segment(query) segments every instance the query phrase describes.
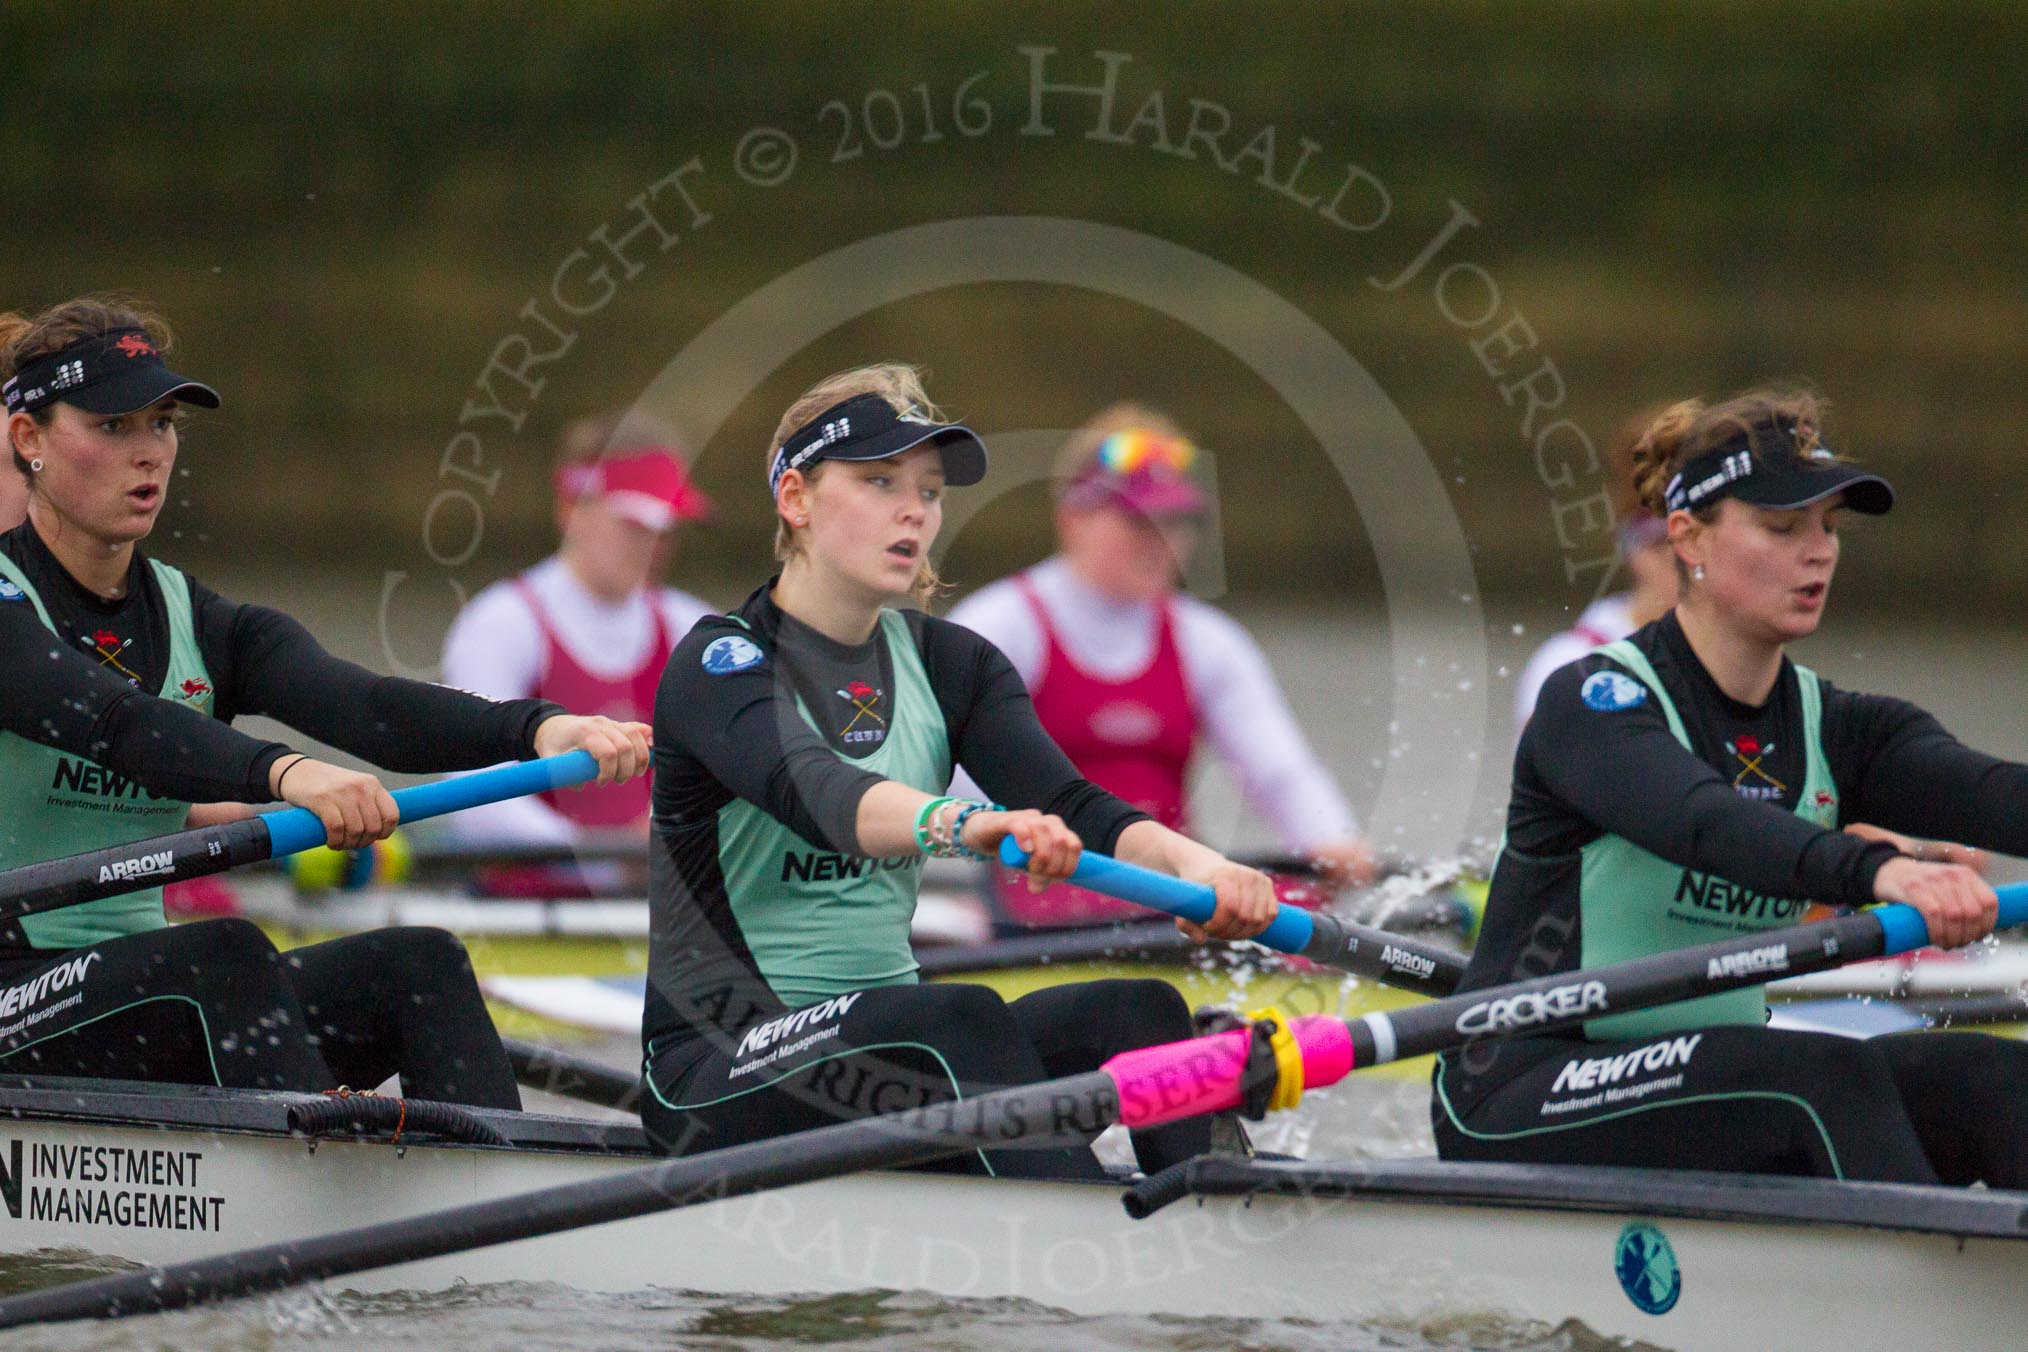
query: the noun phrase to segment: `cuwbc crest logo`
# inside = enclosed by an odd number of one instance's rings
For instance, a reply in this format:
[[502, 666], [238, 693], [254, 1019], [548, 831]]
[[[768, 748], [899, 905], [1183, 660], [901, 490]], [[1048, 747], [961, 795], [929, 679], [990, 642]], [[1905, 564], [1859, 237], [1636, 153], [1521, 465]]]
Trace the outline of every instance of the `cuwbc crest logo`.
[[1663, 1316], [1676, 1306], [1682, 1292], [1683, 1275], [1669, 1240], [1659, 1228], [1647, 1222], [1631, 1222], [1622, 1230], [1615, 1249], [1614, 1268], [1624, 1292], [1635, 1306], [1650, 1315]]
[[145, 338], [135, 334], [127, 334], [119, 338], [115, 344], [115, 348], [129, 359], [156, 354], [157, 348]]
[[1580, 697], [1586, 707], [1599, 712], [1618, 712], [1635, 708], [1646, 702], [1648, 695], [1647, 687], [1632, 677], [1613, 671], [1598, 671], [1587, 678], [1581, 686]]
[[759, 647], [749, 639], [734, 635], [728, 635], [715, 640], [707, 646], [702, 657], [703, 670], [714, 675], [729, 675], [761, 665], [764, 655]]

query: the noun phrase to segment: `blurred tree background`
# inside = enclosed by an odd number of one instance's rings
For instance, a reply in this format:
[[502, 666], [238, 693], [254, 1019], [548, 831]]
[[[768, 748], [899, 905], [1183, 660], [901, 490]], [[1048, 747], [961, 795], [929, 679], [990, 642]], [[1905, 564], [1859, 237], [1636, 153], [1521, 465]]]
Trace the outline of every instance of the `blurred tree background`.
[[[2028, 491], [2018, 448], [2027, 367], [2028, 23], [2018, 5], [1688, 3], [1160, 6], [1105, 16], [1077, 4], [817, 6], [203, 4], [194, 8], [12, 2], [0, 19], [15, 71], [0, 87], [0, 304], [28, 309], [97, 287], [138, 291], [171, 316], [187, 371], [222, 387], [228, 406], [188, 429], [184, 477], [156, 547], [201, 574], [210, 560], [272, 558], [279, 569], [428, 569], [461, 554], [471, 527], [441, 515], [433, 566], [424, 517], [446, 481], [440, 462], [462, 429], [484, 434], [484, 537], [448, 571], [472, 590], [547, 550], [551, 444], [566, 418], [634, 400], [682, 346], [754, 289], [842, 245], [921, 223], [1014, 212], [1104, 222], [1180, 244], [1250, 276], [1321, 323], [1378, 381], [1428, 449], [1470, 539], [1483, 590], [1529, 615], [1589, 599], [1520, 420], [1424, 276], [1392, 293], [1371, 284], [1403, 269], [1461, 207], [1477, 220], [1443, 259], [1480, 265], [1557, 365], [1568, 414], [1601, 442], [1635, 408], [1776, 376], [1809, 378], [1834, 401], [1833, 441], [1897, 480], [1904, 508], [1849, 554], [1843, 602], [1922, 612], [1943, 595], [1990, 612], [2028, 599], [2014, 518]], [[779, 410], [814, 376], [875, 356], [926, 362], [937, 399], [982, 430], [1066, 427], [1123, 394], [1169, 406], [1218, 456], [1228, 586], [1351, 605], [1377, 599], [1377, 574], [1356, 506], [1299, 422], [1226, 351], [1157, 314], [1075, 289], [1003, 284], [954, 290], [875, 309], [749, 382], [696, 464], [725, 517], [685, 541], [680, 580], [730, 601], [767, 566], [761, 455]], [[519, 315], [596, 230], [621, 235], [634, 198], [692, 161], [696, 215], [666, 191], [655, 201], [677, 244], [633, 243], [640, 267], [595, 314], [568, 321], [569, 352], [529, 372], [540, 394], [493, 379], [525, 417], [459, 421], [497, 344], [522, 331], [542, 350], [560, 341]], [[1173, 146], [1201, 99], [1230, 115], [1227, 157], [1275, 127], [1274, 177], [1316, 143], [1301, 195], [1273, 192], [1258, 159], [1239, 166], [1091, 138], [1095, 99], [1050, 95], [1051, 137], [1029, 136], [1033, 46], [1056, 82], [1095, 84], [1120, 52], [1117, 128], [1160, 90]], [[969, 524], [946, 570], [973, 584], [1045, 551], [1044, 496], [1024, 489]], [[1387, 219], [1368, 231], [1344, 230], [1293, 197], [1333, 191], [1351, 163], [1386, 187]], [[760, 124], [792, 133], [800, 155], [788, 180], [764, 189], [738, 176], [734, 148]], [[976, 137], [952, 124], [959, 113], [992, 120]]]

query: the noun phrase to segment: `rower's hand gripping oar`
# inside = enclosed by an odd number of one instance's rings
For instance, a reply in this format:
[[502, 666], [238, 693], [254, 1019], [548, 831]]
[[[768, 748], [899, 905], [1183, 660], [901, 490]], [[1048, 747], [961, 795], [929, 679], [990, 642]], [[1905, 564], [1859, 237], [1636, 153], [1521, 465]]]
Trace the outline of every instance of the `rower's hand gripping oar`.
[[[1453, 951], [1282, 903], [1273, 922], [1251, 942], [1343, 970], [1369, 976], [1386, 984], [1431, 995], [1447, 995], [1456, 989], [1465, 971], [1465, 960]], [[1214, 889], [1086, 850], [1069, 880], [1086, 888], [1200, 924], [1210, 919], [1216, 908]], [[1009, 868], [1024, 869], [1029, 856], [1009, 835], [1001, 840], [1000, 858]]]
[[[1250, 1096], [1287, 1104], [1304, 1087], [1323, 1087], [1360, 1068], [1404, 1057], [1467, 1046], [1477, 1039], [1565, 1031], [1598, 1016], [1652, 1007], [1922, 947], [1929, 937], [1919, 912], [1897, 903], [1858, 914], [1459, 995], [1408, 1009], [1348, 1021], [1321, 1015], [1293, 1020], [1268, 1032], [1277, 1084], [1264, 1096], [1251, 1068], [1257, 1028], [1116, 1055], [1097, 1071], [722, 1149], [637, 1169], [348, 1230], [0, 1298], [0, 1327], [164, 1310], [470, 1250], [876, 1168], [1096, 1131], [1116, 1122], [1142, 1128], [1239, 1105]], [[2028, 883], [2000, 888], [1999, 927], [2028, 924]]]
[[[240, 865], [290, 855], [325, 843], [328, 832], [321, 820], [306, 808], [287, 808], [232, 822], [188, 830], [127, 844], [27, 865], [0, 873], [0, 925], [31, 914], [223, 871]], [[392, 795], [404, 824], [508, 799], [584, 783], [598, 775], [597, 761], [588, 751], [576, 751], [394, 790]]]

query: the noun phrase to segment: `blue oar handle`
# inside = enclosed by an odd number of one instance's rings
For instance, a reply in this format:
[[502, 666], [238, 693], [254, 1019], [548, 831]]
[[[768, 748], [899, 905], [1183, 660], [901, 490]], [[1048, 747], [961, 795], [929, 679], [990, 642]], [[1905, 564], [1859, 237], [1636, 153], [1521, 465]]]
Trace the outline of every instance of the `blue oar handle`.
[[[1210, 920], [1216, 909], [1215, 891], [1209, 886], [1162, 874], [1086, 849], [1069, 881], [1096, 891], [1200, 924]], [[1283, 905], [1275, 920], [1252, 941], [1284, 953], [1300, 954], [1311, 941], [1315, 928], [1311, 915], [1297, 907]], [[1010, 835], [1001, 839], [1000, 858], [1009, 868], [1026, 868], [1029, 856]]]
[[[588, 782], [598, 774], [597, 760], [582, 749], [561, 754], [391, 791], [404, 825], [482, 805]], [[270, 843], [269, 858], [277, 858], [322, 845], [329, 835], [322, 821], [310, 811], [299, 807], [260, 813], [259, 820], [266, 826]]]
[[[1915, 908], [1901, 903], [1891, 903], [1872, 908], [1868, 913], [1879, 919], [1885, 943], [1884, 954], [1891, 955], [1913, 951], [1927, 946], [1930, 941], [1925, 921]], [[2000, 907], [1994, 930], [2006, 930], [2028, 924], [2028, 883], [2017, 883], [1995, 888]]]
[[[1378, 980], [1386, 984], [1432, 996], [1448, 995], [1458, 987], [1466, 970], [1463, 957], [1452, 951], [1282, 903], [1274, 921], [1253, 940], [1267, 947]], [[1201, 924], [1211, 919], [1216, 907], [1214, 889], [1085, 850], [1071, 880], [1094, 890]], [[1002, 838], [1001, 860], [1012, 868], [1024, 868], [1029, 856], [1010, 837]]]

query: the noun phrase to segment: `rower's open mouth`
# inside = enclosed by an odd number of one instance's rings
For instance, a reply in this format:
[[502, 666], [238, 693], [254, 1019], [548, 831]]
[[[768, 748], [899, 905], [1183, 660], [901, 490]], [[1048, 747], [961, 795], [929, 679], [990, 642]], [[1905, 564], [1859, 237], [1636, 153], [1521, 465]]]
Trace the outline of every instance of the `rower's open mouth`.
[[162, 495], [162, 489], [159, 485], [147, 484], [129, 491], [127, 498], [141, 508], [151, 508], [160, 502]]
[[1819, 599], [1827, 592], [1828, 584], [1821, 582], [1814, 582], [1796, 589], [1798, 594], [1807, 599], [1814, 600]]
[[910, 560], [914, 560], [918, 554], [918, 546], [913, 541], [903, 541], [889, 546], [887, 552], [891, 555]]

